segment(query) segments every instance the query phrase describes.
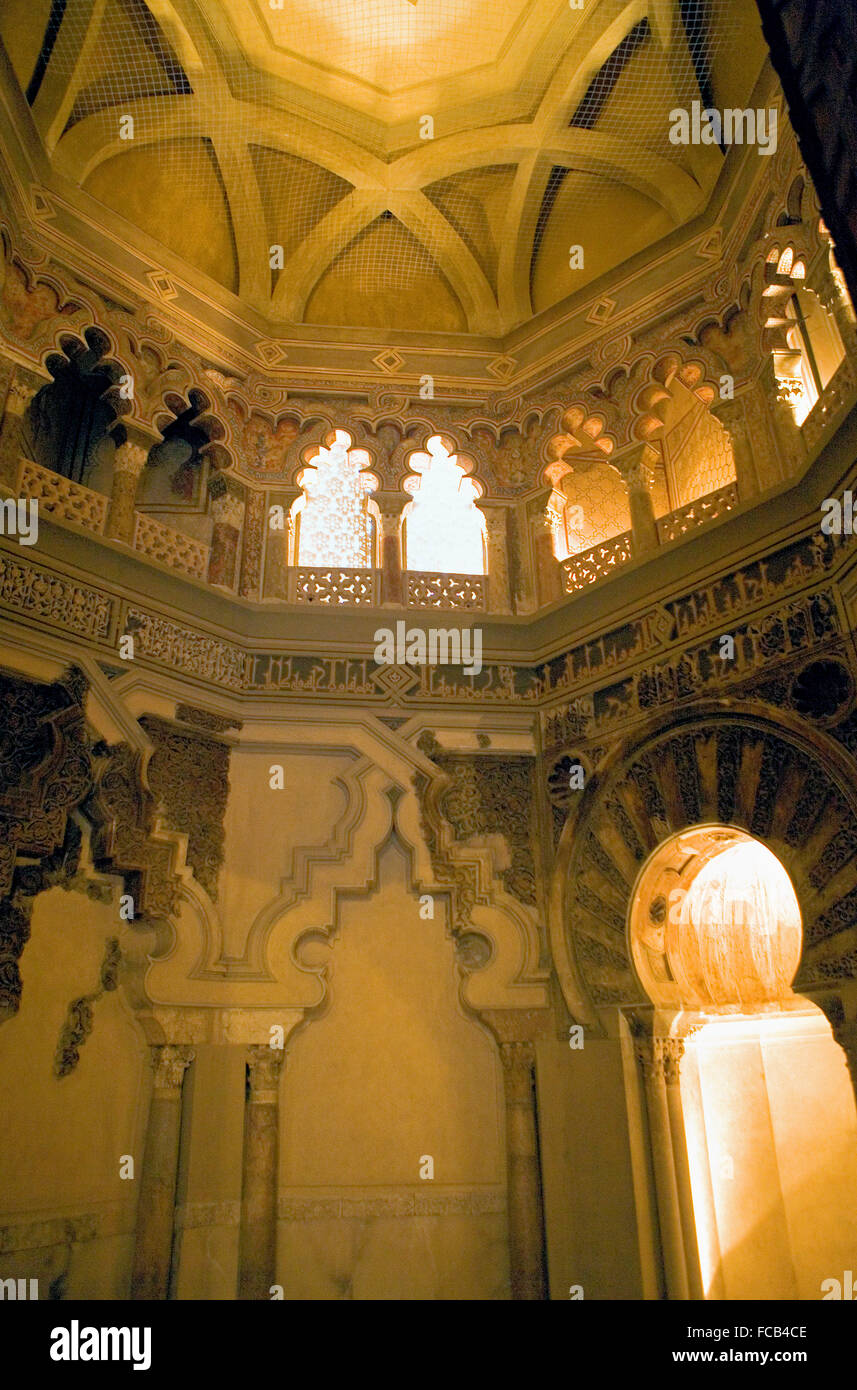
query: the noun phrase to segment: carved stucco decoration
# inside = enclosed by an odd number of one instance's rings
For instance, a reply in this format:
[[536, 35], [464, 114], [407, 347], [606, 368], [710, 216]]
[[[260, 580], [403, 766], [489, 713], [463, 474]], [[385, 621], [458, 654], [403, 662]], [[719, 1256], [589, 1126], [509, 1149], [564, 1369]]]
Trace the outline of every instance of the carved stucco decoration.
[[432, 754], [433, 759], [449, 779], [449, 784], [438, 799], [441, 812], [453, 828], [457, 839], [464, 841], [477, 837], [501, 834], [509, 847], [511, 864], [499, 874], [506, 889], [527, 906], [536, 905], [535, 876], [531, 839], [532, 835], [534, 760], [528, 757], [512, 757], [485, 754], [479, 757], [443, 754], [437, 751]]
[[511, 863], [498, 874], [506, 890], [528, 907], [536, 904], [532, 835], [534, 759], [522, 757], [448, 755], [443, 752], [432, 734], [424, 733], [417, 745], [440, 768], [441, 776], [435, 780], [417, 772], [414, 781], [421, 809], [422, 826], [438, 882], [451, 884], [456, 929], [463, 930], [470, 922], [474, 905], [487, 900], [476, 861], [469, 859], [459, 843], [499, 834], [507, 841]]
[[81, 831], [72, 819], [66, 817], [63, 843], [39, 862], [20, 865], [15, 869], [10, 895], [0, 898], [0, 1021], [15, 1014], [20, 1006], [22, 987], [19, 960], [30, 935], [30, 925], [35, 898], [39, 893], [55, 886], [66, 888], [74, 887], [77, 878], [82, 840]]
[[199, 882], [213, 901], [217, 900], [218, 875], [224, 859], [224, 822], [229, 790], [229, 747], [215, 738], [179, 730], [160, 719], [146, 715], [140, 722], [156, 747], [147, 767], [147, 779], [152, 792], [164, 808], [166, 825], [188, 836], [187, 860]]
[[[99, 895], [98, 885], [83, 885], [78, 874], [82, 832], [70, 815], [78, 808], [92, 825], [91, 850], [93, 861], [102, 872], [120, 874], [135, 903], [135, 917], [165, 918], [175, 912], [180, 887], [177, 838], [156, 830], [156, 803], [144, 780], [141, 755], [126, 745], [89, 747], [83, 708], [89, 686], [83, 673], [73, 666], [56, 682], [42, 683], [0, 672], [0, 696], [5, 714], [0, 736], [0, 1018], [18, 1011], [22, 987], [18, 961], [28, 937], [34, 897], [51, 886], [83, 887], [93, 896]], [[204, 853], [205, 837], [199, 835], [200, 861], [209, 871], [216, 856]]]
[[58, 1041], [54, 1063], [54, 1073], [59, 1079], [71, 1073], [79, 1061], [81, 1048], [92, 1031], [94, 1019], [94, 1006], [105, 993], [116, 990], [118, 983], [118, 973], [121, 961], [121, 953], [118, 938], [113, 937], [106, 940], [104, 957], [100, 968], [98, 988], [90, 993], [74, 1000], [69, 1004], [68, 1013]]
[[795, 884], [804, 923], [804, 952], [795, 988], [804, 989], [857, 977], [857, 800], [854, 762], [829, 738], [787, 711], [777, 721], [748, 702], [694, 706], [664, 731], [662, 720], [651, 720], [644, 734], [621, 744], [608, 758], [602, 771], [587, 785], [562, 834], [553, 884], [551, 934], [558, 970], [570, 1011], [584, 1022], [595, 1023], [598, 1007], [647, 1003], [632, 967], [627, 937], [627, 921], [635, 879], [649, 854], [668, 836], [698, 824], [721, 823], [740, 827], [767, 845], [782, 861]]
[[180, 887], [177, 845], [173, 840], [154, 838], [156, 811], [155, 800], [144, 781], [141, 754], [125, 743], [109, 747], [102, 743], [93, 748], [94, 786], [82, 808], [93, 824], [92, 860], [100, 870], [123, 874], [127, 890], [134, 899], [135, 917], [168, 918], [177, 912]]
[[69, 811], [83, 800], [92, 776], [82, 705], [88, 684], [81, 672], [72, 668], [62, 680], [46, 685], [0, 673], [0, 702], [4, 711], [0, 734], [0, 895], [11, 890], [14, 864], [17, 854], [41, 858], [62, 846]]

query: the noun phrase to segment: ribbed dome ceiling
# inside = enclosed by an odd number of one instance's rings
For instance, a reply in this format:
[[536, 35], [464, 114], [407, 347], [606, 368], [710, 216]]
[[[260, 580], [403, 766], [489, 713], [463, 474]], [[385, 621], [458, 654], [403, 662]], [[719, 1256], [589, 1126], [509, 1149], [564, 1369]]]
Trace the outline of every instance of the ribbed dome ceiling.
[[[715, 146], [671, 145], [669, 111], [697, 99], [718, 106], [746, 105], [764, 55], [755, 8], [742, 0], [587, 0], [580, 10], [561, 0], [281, 0], [70, 0], [6, 0], [0, 33], [56, 171], [140, 230], [175, 263], [232, 292], [281, 332], [298, 323], [497, 336], [567, 298], [703, 210], [724, 158]], [[569, 247], [581, 246], [584, 264], [570, 264]]]

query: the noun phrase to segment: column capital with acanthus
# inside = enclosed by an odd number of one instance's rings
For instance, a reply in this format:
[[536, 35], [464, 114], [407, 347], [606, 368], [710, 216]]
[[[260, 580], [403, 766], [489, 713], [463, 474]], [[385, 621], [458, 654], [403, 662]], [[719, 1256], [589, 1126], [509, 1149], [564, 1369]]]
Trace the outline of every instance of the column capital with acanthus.
[[194, 1049], [182, 1045], [166, 1044], [152, 1047], [151, 1052], [151, 1064], [155, 1073], [154, 1086], [156, 1090], [180, 1092], [185, 1072], [195, 1057]]
[[258, 1103], [275, 1102], [277, 1098], [279, 1081], [284, 1062], [284, 1049], [274, 1048], [266, 1044], [249, 1046], [246, 1053], [249, 1077], [250, 1096], [251, 1102]]

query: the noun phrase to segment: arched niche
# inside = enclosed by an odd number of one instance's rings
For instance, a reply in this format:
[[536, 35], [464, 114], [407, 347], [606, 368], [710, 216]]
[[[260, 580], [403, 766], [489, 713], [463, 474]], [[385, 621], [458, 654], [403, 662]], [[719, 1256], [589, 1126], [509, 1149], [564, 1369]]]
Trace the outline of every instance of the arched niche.
[[24, 448], [34, 462], [72, 481], [109, 494], [115, 444], [110, 432], [118, 417], [114, 388], [122, 375], [122, 367], [104, 356], [109, 350], [109, 340], [98, 329], [86, 330], [83, 340], [71, 336], [61, 339], [62, 351], [49, 356], [46, 365], [53, 379], [38, 391], [29, 406], [24, 434]]

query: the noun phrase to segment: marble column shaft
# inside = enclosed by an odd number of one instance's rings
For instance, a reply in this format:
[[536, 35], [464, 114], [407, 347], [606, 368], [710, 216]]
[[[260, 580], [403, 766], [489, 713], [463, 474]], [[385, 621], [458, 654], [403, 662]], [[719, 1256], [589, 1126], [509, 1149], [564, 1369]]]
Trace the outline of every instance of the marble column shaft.
[[248, 1048], [249, 1093], [245, 1108], [241, 1216], [239, 1247], [238, 1297], [245, 1300], [268, 1299], [276, 1278], [277, 1202], [279, 1139], [279, 1105], [278, 1088], [284, 1053], [267, 1045]]
[[133, 540], [135, 520], [135, 504], [139, 480], [148, 455], [148, 448], [141, 444], [127, 441], [117, 446], [115, 453], [111, 500], [106, 531], [108, 537], [131, 544]]
[[538, 1152], [536, 1105], [534, 1082], [535, 1049], [531, 1042], [503, 1042], [500, 1047], [505, 1089], [506, 1118], [508, 1213], [511, 1293], [514, 1300], [540, 1300], [546, 1298], [544, 1215]]
[[165, 1300], [168, 1293], [174, 1229], [174, 1217], [182, 1112], [182, 1085], [186, 1069], [193, 1059], [193, 1051], [187, 1047], [165, 1045], [152, 1048], [152, 1063], [155, 1073], [144, 1152], [137, 1220], [136, 1239], [131, 1282], [131, 1298], [135, 1300]]
[[652, 492], [652, 469], [658, 458], [656, 451], [646, 442], [633, 447], [617, 464], [627, 489], [634, 550], [637, 554], [654, 551], [659, 545]]
[[649, 1037], [637, 1041], [637, 1052], [643, 1070], [663, 1260], [668, 1299], [687, 1300], [689, 1292], [672, 1133], [671, 1115], [667, 1095], [663, 1049], [659, 1045], [662, 1040]]

